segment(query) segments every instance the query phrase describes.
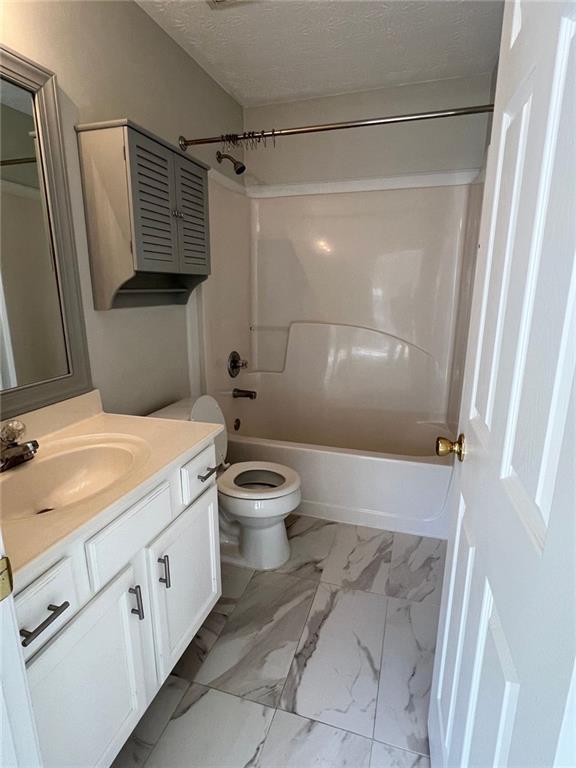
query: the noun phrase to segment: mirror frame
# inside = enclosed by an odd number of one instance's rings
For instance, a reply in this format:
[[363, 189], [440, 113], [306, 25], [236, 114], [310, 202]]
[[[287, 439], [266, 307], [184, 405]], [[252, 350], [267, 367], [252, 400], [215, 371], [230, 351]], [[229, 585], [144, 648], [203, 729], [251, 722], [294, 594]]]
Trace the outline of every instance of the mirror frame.
[[32, 93], [41, 167], [50, 229], [49, 237], [55, 263], [69, 368], [69, 373], [52, 379], [6, 390], [0, 392], [0, 418], [4, 419], [74, 397], [91, 390], [92, 385], [71, 207], [58, 100], [56, 75], [5, 47], [0, 45], [0, 75]]

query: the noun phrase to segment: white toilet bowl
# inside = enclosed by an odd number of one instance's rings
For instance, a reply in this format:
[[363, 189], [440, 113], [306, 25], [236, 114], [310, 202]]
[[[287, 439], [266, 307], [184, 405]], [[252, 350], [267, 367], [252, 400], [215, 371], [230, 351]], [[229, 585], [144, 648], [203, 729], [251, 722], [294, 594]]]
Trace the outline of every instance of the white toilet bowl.
[[[217, 481], [222, 536], [228, 543], [235, 537], [242, 563], [258, 570], [270, 570], [278, 567], [288, 560], [290, 552], [284, 520], [301, 502], [300, 477], [293, 469], [277, 463], [252, 461], [233, 464], [219, 474]], [[187, 418], [194, 421], [224, 424], [225, 430], [216, 437], [216, 462], [226, 468], [227, 438], [225, 419], [217, 402], [211, 396], [202, 396], [190, 406], [190, 400], [180, 401], [150, 415], [163, 418]]]
[[266, 570], [279, 567], [289, 558], [290, 552], [284, 520], [301, 502], [300, 477], [294, 470], [279, 464], [261, 461], [263, 462], [241, 462], [233, 465], [218, 478], [218, 496], [221, 507], [229, 516], [239, 524], [239, 544], [241, 556], [253, 567], [259, 570]]

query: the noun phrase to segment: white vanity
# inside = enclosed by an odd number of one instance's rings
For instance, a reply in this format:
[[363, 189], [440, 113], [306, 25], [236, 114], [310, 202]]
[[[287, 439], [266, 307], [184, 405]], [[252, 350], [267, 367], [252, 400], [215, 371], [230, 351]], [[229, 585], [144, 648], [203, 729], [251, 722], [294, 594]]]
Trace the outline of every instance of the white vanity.
[[14, 569], [15, 604], [44, 768], [109, 766], [220, 595], [218, 517], [214, 467], [214, 437], [223, 429], [220, 425], [102, 414], [98, 392], [94, 392], [22, 416], [29, 437], [39, 440], [40, 450], [33, 460], [0, 474], [3, 538]]

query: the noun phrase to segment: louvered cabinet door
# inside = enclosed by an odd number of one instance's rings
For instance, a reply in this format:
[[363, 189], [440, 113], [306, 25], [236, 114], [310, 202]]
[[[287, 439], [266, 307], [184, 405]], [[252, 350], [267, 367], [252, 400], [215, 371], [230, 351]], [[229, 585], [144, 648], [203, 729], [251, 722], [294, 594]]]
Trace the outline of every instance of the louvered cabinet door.
[[174, 184], [174, 153], [160, 144], [133, 130], [127, 130], [127, 137], [131, 183], [134, 230], [134, 240], [133, 247], [136, 268], [141, 271], [174, 273], [179, 271], [178, 220], [176, 213], [176, 198]]
[[178, 225], [180, 260], [180, 272], [188, 274], [208, 274], [210, 270], [207, 174], [205, 170], [186, 158], [174, 156], [177, 206], [179, 214]]

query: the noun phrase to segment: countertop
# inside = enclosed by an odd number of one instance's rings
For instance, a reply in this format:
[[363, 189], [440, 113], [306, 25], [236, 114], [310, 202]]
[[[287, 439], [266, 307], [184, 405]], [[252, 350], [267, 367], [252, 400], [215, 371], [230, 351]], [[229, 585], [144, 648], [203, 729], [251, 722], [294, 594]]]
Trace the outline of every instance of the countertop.
[[[165, 473], [169, 468], [198, 453], [211, 443], [223, 429], [223, 425], [168, 419], [108, 414], [102, 412], [54, 432], [39, 440], [40, 445], [39, 456], [43, 447], [62, 439], [92, 435], [124, 435], [144, 440], [149, 448], [144, 459], [128, 474], [107, 488], [60, 511], [48, 512], [42, 515], [3, 521], [0, 506], [0, 519], [6, 552], [9, 554], [14, 572], [24, 567], [58, 543], [71, 536], [101, 513], [117, 503], [127, 504], [137, 501], [141, 494], [142, 487], [149, 485], [155, 476]], [[34, 460], [6, 472], [5, 476], [12, 472], [29, 473], [30, 483], [34, 482]], [[0, 477], [0, 503], [2, 495], [2, 477]]]

